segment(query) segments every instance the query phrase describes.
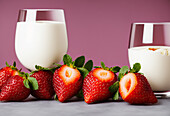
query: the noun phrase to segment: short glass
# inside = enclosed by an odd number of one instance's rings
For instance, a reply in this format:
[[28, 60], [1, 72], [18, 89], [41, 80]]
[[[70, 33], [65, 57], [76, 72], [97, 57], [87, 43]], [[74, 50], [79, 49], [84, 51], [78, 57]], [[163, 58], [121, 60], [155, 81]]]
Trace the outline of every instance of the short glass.
[[153, 91], [154, 91], [156, 95], [168, 95], [170, 88], [170, 22], [166, 22], [168, 23], [133, 23], [131, 27], [131, 33], [129, 43], [129, 47], [128, 51], [129, 61], [131, 68], [133, 64], [137, 62], [141, 64], [141, 68], [140, 72], [144, 73], [144, 74], [149, 82]]
[[23, 9], [19, 11], [18, 23], [17, 21], [15, 40], [15, 48], [16, 54], [19, 60], [23, 65], [25, 67], [30, 70], [35, 70], [35, 65], [39, 65], [47, 68], [52, 67], [54, 63], [57, 63], [61, 62], [63, 56], [67, 53], [68, 45], [67, 34], [65, 21], [64, 12], [62, 9]]

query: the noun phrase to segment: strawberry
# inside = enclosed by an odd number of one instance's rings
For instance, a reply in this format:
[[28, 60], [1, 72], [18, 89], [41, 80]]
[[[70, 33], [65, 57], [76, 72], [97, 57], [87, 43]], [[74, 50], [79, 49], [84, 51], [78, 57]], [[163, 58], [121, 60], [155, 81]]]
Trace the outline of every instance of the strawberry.
[[30, 94], [30, 89], [28, 88], [34, 89], [38, 89], [37, 83], [36, 79], [32, 78], [33, 77], [28, 77], [28, 74], [23, 73], [19, 72], [21, 73], [18, 75], [12, 76], [7, 80], [6, 84], [3, 85], [0, 93], [0, 101], [21, 101], [27, 98]]
[[59, 67], [54, 73], [53, 79], [53, 83], [54, 89], [58, 98], [58, 99], [60, 102], [64, 102], [72, 97], [77, 94], [82, 89], [83, 77], [84, 77], [90, 72], [88, 71], [92, 69], [92, 62], [90, 59], [84, 66], [85, 58], [86, 57], [82, 56], [78, 57], [75, 61], [72, 61], [72, 58], [68, 55], [67, 54], [63, 56], [64, 65], [58, 65]]
[[[120, 78], [120, 86], [119, 91], [122, 98], [122, 99], [130, 104], [152, 104], [157, 103], [157, 99], [154, 94], [145, 76], [137, 72], [139, 71], [141, 67], [139, 63], [135, 63], [132, 70], [131, 68], [129, 72], [129, 70], [126, 66], [121, 68], [125, 68], [120, 71], [120, 73], [121, 77]], [[124, 70], [123, 73], [121, 71]]]
[[116, 66], [116, 67], [111, 68], [105, 67], [104, 63], [102, 62], [101, 61], [102, 68], [100, 67], [96, 67], [96, 69], [92, 70], [85, 78], [83, 84], [83, 90], [84, 98], [85, 102], [89, 104], [89, 103], [93, 103], [95, 102], [107, 100], [108, 98], [112, 97], [114, 93], [110, 91], [110, 87], [117, 81], [117, 77], [115, 73], [119, 71], [120, 68]]
[[38, 99], [51, 99], [54, 95], [55, 94], [52, 81], [53, 77], [53, 73], [49, 70], [51, 69], [40, 67], [42, 66], [37, 66], [36, 64], [35, 68], [38, 70], [32, 72], [32, 75], [29, 77], [33, 77], [37, 80], [39, 88], [37, 89], [39, 90], [33, 90], [31, 91], [31, 95], [37, 98]]
[[1, 69], [0, 70], [0, 91], [2, 87], [5, 83], [6, 83], [9, 77], [16, 75], [18, 75], [18, 69], [16, 68], [16, 64], [14, 61], [13, 66], [10, 66], [6, 61], [6, 67], [5, 67]]

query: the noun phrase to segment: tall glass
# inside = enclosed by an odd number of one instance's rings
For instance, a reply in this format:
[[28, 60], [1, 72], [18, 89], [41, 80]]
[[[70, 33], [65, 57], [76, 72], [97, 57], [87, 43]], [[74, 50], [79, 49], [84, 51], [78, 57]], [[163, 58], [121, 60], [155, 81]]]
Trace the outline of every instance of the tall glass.
[[141, 72], [145, 75], [151, 86], [152, 90], [159, 93], [162, 92], [167, 93], [165, 92], [170, 90], [170, 23], [133, 23], [131, 29], [131, 34], [129, 43], [129, 47], [128, 51], [129, 59], [130, 66], [134, 66], [132, 65], [137, 62], [141, 64]]
[[66, 26], [65, 22], [64, 11], [61, 9], [24, 9], [19, 11], [19, 15], [17, 24], [16, 28], [15, 43], [15, 48], [16, 54], [19, 60], [23, 65], [25, 67], [30, 70], [35, 70], [35, 65], [39, 65], [48, 68], [53, 66], [53, 63], [59, 63], [62, 59], [63, 55], [66, 54], [68, 48], [68, 44]]

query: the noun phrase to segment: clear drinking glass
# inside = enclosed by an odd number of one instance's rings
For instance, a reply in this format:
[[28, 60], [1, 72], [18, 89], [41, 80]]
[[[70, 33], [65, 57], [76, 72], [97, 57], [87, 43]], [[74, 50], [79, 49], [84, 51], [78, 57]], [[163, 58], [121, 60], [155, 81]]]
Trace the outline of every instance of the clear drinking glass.
[[131, 34], [129, 44], [128, 54], [129, 56], [129, 63], [132, 68], [133, 64], [137, 62], [141, 64], [141, 68], [140, 72], [144, 73], [144, 74], [149, 82], [153, 91], [154, 91], [156, 95], [170, 95], [166, 92], [170, 90], [170, 23], [133, 23], [131, 29]]
[[18, 23], [17, 21], [15, 40], [15, 48], [16, 54], [19, 60], [23, 65], [25, 67], [30, 70], [35, 70], [35, 65], [39, 65], [47, 68], [52, 67], [54, 63], [59, 63], [66, 52], [67, 52], [68, 46], [67, 34], [65, 21], [64, 12], [62, 9], [23, 9], [19, 11]]

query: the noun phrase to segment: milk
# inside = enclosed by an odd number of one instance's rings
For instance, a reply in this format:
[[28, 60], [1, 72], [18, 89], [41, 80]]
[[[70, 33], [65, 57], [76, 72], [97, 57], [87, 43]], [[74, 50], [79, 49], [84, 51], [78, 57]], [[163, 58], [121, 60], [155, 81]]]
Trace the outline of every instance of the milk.
[[[136, 47], [128, 49], [129, 60], [131, 68], [133, 65], [133, 64], [137, 62], [141, 64], [141, 68], [140, 72], [144, 73], [144, 74], [149, 82], [153, 91], [165, 91], [170, 90], [170, 47], [160, 46], [146, 46], [142, 47]], [[155, 50], [152, 50], [152, 48], [155, 48]]]
[[68, 46], [67, 34], [66, 29], [65, 23], [52, 21], [38, 21], [36, 22], [19, 22], [17, 23], [15, 39], [15, 48], [16, 54], [21, 63], [27, 68], [31, 70], [35, 70], [35, 65], [40, 65], [44, 67], [52, 67], [53, 65], [53, 63], [59, 63], [62, 59], [63, 55], [66, 54]]

